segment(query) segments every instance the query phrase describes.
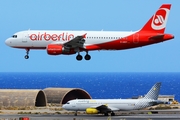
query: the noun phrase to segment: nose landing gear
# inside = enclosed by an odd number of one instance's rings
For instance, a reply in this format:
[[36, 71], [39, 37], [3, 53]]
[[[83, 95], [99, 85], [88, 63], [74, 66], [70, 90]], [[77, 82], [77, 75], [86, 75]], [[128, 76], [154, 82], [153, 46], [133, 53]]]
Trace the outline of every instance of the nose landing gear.
[[29, 59], [29, 54], [28, 56], [30, 49], [26, 49], [26, 55], [24, 57], [25, 59]]

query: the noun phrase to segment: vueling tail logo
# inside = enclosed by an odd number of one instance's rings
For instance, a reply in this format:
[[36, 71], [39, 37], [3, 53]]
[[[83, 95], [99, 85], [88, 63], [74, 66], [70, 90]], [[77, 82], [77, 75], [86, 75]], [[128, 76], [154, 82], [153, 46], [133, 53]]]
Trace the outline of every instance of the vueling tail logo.
[[169, 12], [169, 9], [165, 8], [160, 8], [156, 13], [156, 15], [155, 13], [152, 20], [151, 27], [155, 30], [160, 30], [164, 28], [165, 28], [168, 16]]

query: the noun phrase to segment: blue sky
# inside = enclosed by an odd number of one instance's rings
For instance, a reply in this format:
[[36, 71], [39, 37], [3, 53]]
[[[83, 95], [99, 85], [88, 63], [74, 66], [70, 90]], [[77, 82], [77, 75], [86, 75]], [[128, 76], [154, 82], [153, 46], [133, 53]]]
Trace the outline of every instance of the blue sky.
[[[36, 0], [31, 0], [27, 1], [23, 0], [2, 0], [0, 3], [0, 24], [0, 72], [180, 72], [180, 26], [179, 20], [180, 22], [179, 7], [180, 1], [176, 0], [153, 0], [149, 1], [123, 0], [88, 0], [90, 1], [82, 0], [42, 0], [44, 1]], [[30, 59], [24, 60], [25, 50], [11, 48], [5, 45], [4, 41], [16, 32], [24, 30], [33, 29], [62, 30], [105, 30], [132, 31], [140, 29], [163, 3], [171, 3], [172, 5], [165, 33], [174, 33], [175, 39], [165, 42], [144, 47], [126, 50], [114, 51], [95, 51], [89, 52], [92, 58], [90, 61], [77, 61], [75, 55], [65, 56], [67, 55], [51, 56], [47, 55], [46, 50], [34, 50], [30, 51]], [[82, 55], [86, 55], [83, 51]]]

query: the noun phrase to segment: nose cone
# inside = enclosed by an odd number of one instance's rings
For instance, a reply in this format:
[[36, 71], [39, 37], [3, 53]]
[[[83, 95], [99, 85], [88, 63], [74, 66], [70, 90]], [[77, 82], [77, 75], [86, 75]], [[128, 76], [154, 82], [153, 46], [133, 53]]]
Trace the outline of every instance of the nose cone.
[[61, 107], [64, 109], [66, 109], [66, 105], [65, 104]]
[[11, 39], [9, 37], [6, 41], [5, 39], [5, 43], [7, 46], [11, 46]]

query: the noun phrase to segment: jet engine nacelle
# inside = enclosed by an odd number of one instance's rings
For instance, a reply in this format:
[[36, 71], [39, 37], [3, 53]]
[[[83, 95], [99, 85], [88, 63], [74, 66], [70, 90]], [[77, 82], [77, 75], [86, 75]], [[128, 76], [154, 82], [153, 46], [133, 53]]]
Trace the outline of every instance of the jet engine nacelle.
[[64, 49], [62, 45], [53, 44], [49, 44], [47, 47], [47, 53], [50, 55], [59, 55], [63, 53]]
[[87, 108], [86, 111], [87, 114], [96, 114], [100, 112], [96, 109], [94, 108]]

